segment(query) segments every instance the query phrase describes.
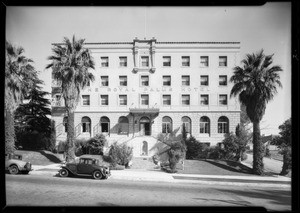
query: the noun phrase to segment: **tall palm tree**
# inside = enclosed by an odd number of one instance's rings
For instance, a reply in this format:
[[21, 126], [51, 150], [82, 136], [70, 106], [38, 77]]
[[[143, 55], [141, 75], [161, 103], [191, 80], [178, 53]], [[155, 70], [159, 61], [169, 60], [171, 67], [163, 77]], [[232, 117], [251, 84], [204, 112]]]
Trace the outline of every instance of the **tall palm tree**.
[[38, 77], [38, 73], [32, 65], [32, 60], [23, 55], [25, 49], [13, 45], [6, 40], [5, 49], [6, 56], [5, 67], [5, 154], [13, 153], [15, 150], [15, 142], [14, 119], [14, 115], [15, 111], [19, 105], [27, 95], [31, 88], [34, 82]]
[[80, 94], [81, 90], [85, 88], [90, 81], [94, 81], [94, 75], [88, 71], [91, 69], [94, 69], [94, 62], [89, 49], [84, 48], [84, 39], [76, 40], [74, 35], [72, 41], [65, 37], [62, 45], [55, 45], [52, 49], [54, 54], [47, 59], [53, 61], [48, 65], [47, 65], [45, 69], [52, 68], [52, 73], [55, 80], [61, 82], [61, 92], [65, 102], [65, 107], [68, 119], [67, 120], [67, 136], [66, 159], [68, 162], [73, 161], [75, 157], [74, 142], [74, 112], [78, 103], [80, 98]]
[[238, 66], [234, 67], [234, 74], [229, 80], [234, 83], [230, 96], [238, 96], [240, 102], [246, 106], [246, 111], [248, 116], [253, 124], [253, 172], [256, 174], [262, 175], [264, 170], [263, 159], [263, 147], [260, 138], [260, 122], [265, 112], [266, 106], [269, 101], [273, 99], [274, 96], [277, 92], [277, 88], [282, 86], [280, 80], [279, 72], [283, 71], [281, 67], [277, 65], [271, 66], [273, 59], [272, 60], [274, 54], [270, 55], [264, 55], [263, 49], [255, 54], [247, 54], [245, 59], [242, 60], [242, 67]]

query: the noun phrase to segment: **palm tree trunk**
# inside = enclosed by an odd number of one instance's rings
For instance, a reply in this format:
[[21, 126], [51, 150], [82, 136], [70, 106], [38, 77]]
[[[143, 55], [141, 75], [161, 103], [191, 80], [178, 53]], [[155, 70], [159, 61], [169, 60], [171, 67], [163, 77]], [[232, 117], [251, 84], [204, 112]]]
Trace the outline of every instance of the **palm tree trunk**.
[[255, 121], [254, 123], [253, 121], [253, 170], [254, 174], [260, 175], [264, 174], [263, 155], [263, 145], [261, 144], [260, 135], [260, 123], [259, 121]]
[[68, 114], [67, 125], [67, 136], [66, 153], [66, 160], [67, 162], [71, 162], [75, 160], [75, 156], [74, 139], [74, 110], [67, 110]]
[[14, 114], [11, 110], [6, 108], [5, 111], [5, 154], [10, 154], [14, 152], [15, 150], [15, 138], [14, 121]]

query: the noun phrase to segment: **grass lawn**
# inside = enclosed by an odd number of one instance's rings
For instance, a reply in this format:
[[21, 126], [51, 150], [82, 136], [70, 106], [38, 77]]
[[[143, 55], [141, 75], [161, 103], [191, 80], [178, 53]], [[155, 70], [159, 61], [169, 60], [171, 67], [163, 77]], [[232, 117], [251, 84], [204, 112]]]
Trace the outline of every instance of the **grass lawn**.
[[15, 153], [17, 154], [21, 154], [24, 161], [28, 161], [32, 163], [34, 165], [48, 165], [56, 163], [61, 163], [61, 160], [62, 154], [55, 154], [49, 151], [44, 150], [36, 151], [20, 150], [16, 150]]
[[245, 166], [237, 162], [218, 160], [214, 160], [208, 159], [206, 160], [185, 160], [184, 163], [184, 170], [178, 170], [179, 175], [180, 174], [193, 174], [212, 175], [228, 175], [239, 176], [251, 175], [252, 169]]

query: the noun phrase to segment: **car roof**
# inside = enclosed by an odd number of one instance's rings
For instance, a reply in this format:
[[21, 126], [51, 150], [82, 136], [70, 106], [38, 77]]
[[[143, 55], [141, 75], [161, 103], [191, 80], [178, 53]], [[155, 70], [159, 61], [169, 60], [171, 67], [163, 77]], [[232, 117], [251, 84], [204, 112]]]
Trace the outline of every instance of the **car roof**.
[[102, 156], [98, 155], [94, 155], [84, 154], [86, 155], [82, 155], [78, 158], [92, 159], [94, 159], [101, 160], [102, 158]]

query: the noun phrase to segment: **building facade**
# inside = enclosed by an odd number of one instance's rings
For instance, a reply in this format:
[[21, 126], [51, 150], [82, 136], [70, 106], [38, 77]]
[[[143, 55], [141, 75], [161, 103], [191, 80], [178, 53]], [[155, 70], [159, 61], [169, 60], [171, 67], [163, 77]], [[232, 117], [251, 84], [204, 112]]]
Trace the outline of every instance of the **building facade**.
[[[101, 43], [86, 43], [85, 47], [90, 49], [95, 62], [95, 70], [91, 70], [95, 77], [95, 81], [90, 83], [88, 87], [81, 92], [81, 99], [75, 112], [75, 138], [90, 138], [99, 133], [105, 134], [110, 144], [115, 141], [122, 143], [126, 143], [134, 148], [134, 156], [151, 156], [160, 151], [160, 143], [156, 138], [158, 134], [176, 130], [180, 133], [184, 124], [188, 133], [193, 136], [202, 143], [206, 143], [211, 146], [218, 145], [224, 138], [225, 133], [233, 131], [240, 121], [240, 104], [236, 98], [230, 98], [230, 92], [233, 85], [228, 81], [233, 73], [233, 69], [239, 62], [240, 42], [158, 42], [155, 38], [149, 39], [140, 39], [136, 38], [131, 42]], [[52, 117], [56, 122], [57, 141], [64, 141], [66, 137], [66, 120], [63, 99], [60, 93], [60, 84], [53, 79], [52, 86]]]

